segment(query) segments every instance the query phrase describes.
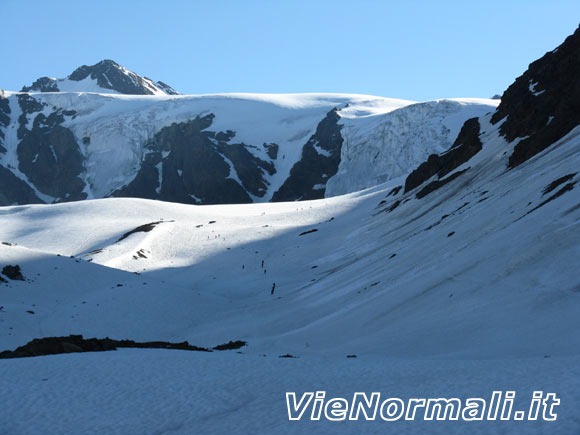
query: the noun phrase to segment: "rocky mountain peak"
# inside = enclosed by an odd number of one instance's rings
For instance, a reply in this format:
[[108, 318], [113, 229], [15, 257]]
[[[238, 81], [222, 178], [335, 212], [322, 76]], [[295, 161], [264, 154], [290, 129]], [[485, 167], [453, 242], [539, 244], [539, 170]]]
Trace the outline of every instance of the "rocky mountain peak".
[[[180, 94], [170, 86], [162, 82], [156, 82], [146, 77], [142, 77], [110, 59], [105, 59], [91, 66], [83, 65], [76, 69], [66, 79], [57, 79], [46, 77], [41, 77], [30, 86], [21, 88], [23, 92], [100, 92], [107, 93], [111, 91], [123, 94], [134, 95], [175, 95]], [[86, 87], [81, 82], [89, 80]]]

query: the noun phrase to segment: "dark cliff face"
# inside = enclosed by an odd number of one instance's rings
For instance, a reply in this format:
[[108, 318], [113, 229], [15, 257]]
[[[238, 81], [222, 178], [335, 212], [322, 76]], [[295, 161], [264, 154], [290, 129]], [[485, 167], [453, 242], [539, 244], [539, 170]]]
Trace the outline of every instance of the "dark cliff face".
[[235, 136], [235, 132], [214, 132], [207, 130], [213, 123], [214, 115], [210, 114], [187, 122], [173, 124], [160, 130], [147, 146], [148, 153], [143, 160], [140, 171], [132, 182], [123, 188], [113, 193], [113, 196], [127, 196], [194, 204], [245, 203], [253, 202], [250, 194], [260, 197], [265, 194], [267, 186], [262, 172], [275, 173], [274, 164], [255, 157], [243, 144], [231, 143]]
[[25, 182], [16, 176], [8, 169], [0, 164], [0, 206], [6, 206], [18, 204], [36, 204], [43, 203], [43, 201], [39, 199], [32, 188]]
[[513, 168], [542, 151], [569, 132], [580, 123], [580, 27], [560, 46], [529, 65], [528, 70], [518, 78], [503, 94], [500, 105], [490, 121], [495, 124], [507, 117], [500, 127], [501, 134], [510, 142], [519, 137], [526, 137], [517, 143], [512, 154], [509, 158], [508, 167]]
[[[482, 149], [482, 144], [479, 138], [480, 130], [480, 126], [478, 118], [471, 118], [465, 122], [457, 138], [451, 148], [446, 152], [440, 155], [433, 154], [429, 156], [427, 160], [416, 169], [409, 174], [405, 182], [405, 193], [417, 187], [435, 175], [440, 179], [462, 164], [466, 162]], [[443, 184], [439, 183], [438, 186]]]
[[4, 95], [0, 89], [0, 153], [5, 153], [6, 149], [2, 146], [5, 139], [5, 133], [4, 131], [10, 122], [10, 117], [11, 111], [8, 99]]
[[288, 178], [280, 188], [273, 196], [272, 201], [278, 202], [283, 201], [308, 200], [324, 198], [326, 182], [331, 177], [337, 173], [341, 157], [343, 139], [340, 133], [341, 127], [339, 123], [340, 118], [337, 107], [329, 112], [325, 118], [318, 124], [316, 131], [303, 148], [301, 158], [293, 167]]
[[[0, 206], [4, 206], [18, 204], [43, 203], [36, 195], [31, 187], [25, 182], [13, 174], [10, 169], [0, 164]], [[4, 95], [0, 89], [0, 154], [8, 152], [3, 145], [5, 138], [5, 130], [10, 122], [11, 111], [8, 99]]]
[[[45, 104], [39, 102], [26, 94], [18, 95], [18, 101], [23, 113], [19, 118], [18, 139], [20, 139], [17, 150], [20, 170], [40, 192], [51, 196], [60, 201], [68, 201], [86, 199], [86, 194], [82, 192], [86, 184], [80, 177], [83, 170], [83, 157], [72, 132], [67, 128], [61, 125], [67, 116], [74, 116], [76, 112], [57, 109], [47, 116], [40, 112], [45, 108]], [[27, 129], [28, 119], [33, 119], [32, 127]]]

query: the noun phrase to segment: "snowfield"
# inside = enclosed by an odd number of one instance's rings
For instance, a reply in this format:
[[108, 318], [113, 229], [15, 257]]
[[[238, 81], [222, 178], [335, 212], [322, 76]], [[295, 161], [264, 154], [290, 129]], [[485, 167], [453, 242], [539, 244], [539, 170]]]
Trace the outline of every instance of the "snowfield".
[[[580, 399], [578, 384], [580, 373], [578, 357], [540, 359], [462, 360], [404, 359], [370, 357], [351, 359], [319, 356], [296, 359], [284, 359], [269, 355], [206, 353], [165, 350], [128, 350], [62, 355], [1, 361], [0, 395], [3, 405], [2, 432], [8, 434], [206, 434], [383, 434], [434, 434], [465, 433], [482, 434], [497, 433], [518, 435], [524, 433], [574, 434], [578, 432], [577, 404]], [[546, 391], [557, 391], [561, 401], [556, 422], [526, 421], [443, 422], [422, 420], [386, 422], [379, 418], [375, 421], [288, 421], [284, 391], [327, 391], [328, 395], [351, 398], [354, 391], [380, 392], [387, 397], [490, 397], [491, 389], [514, 388], [524, 404], [534, 389], [542, 388]]]
[[[472, 433], [580, 433], [577, 409], [580, 396], [580, 274], [580, 191], [577, 187], [544, 204], [546, 187], [561, 176], [577, 173], [580, 156], [580, 127], [540, 154], [510, 171], [505, 169], [511, 148], [485, 116], [481, 118], [483, 150], [455, 171], [469, 170], [423, 198], [395, 189], [404, 183], [404, 174], [374, 188], [316, 201], [208, 206], [193, 206], [134, 199], [109, 199], [60, 204], [0, 208], [0, 242], [2, 264], [19, 264], [27, 281], [0, 283], [0, 350], [12, 349], [34, 338], [73, 334], [120, 339], [183, 341], [208, 348], [237, 338], [249, 342], [241, 351], [205, 353], [162, 350], [129, 350], [0, 361], [1, 430], [8, 434], [83, 433]], [[513, 389], [525, 398], [535, 389], [555, 393], [562, 399], [557, 422], [451, 422], [289, 422], [284, 393], [322, 390], [347, 397], [356, 391], [377, 391], [396, 397], [488, 397], [492, 391]], [[405, 124], [411, 116], [422, 121], [436, 105], [445, 112], [422, 131], [408, 141], [452, 140], [461, 124], [453, 118], [463, 107], [480, 116], [478, 102], [450, 101], [411, 106], [380, 115], [366, 126], [353, 126], [345, 116], [345, 162], [360, 168], [371, 155], [349, 156], [349, 149], [366, 130], [381, 129], [388, 139], [391, 126]], [[335, 192], [359, 186], [360, 169], [354, 169], [350, 184], [335, 183]], [[109, 96], [136, 105], [140, 97]], [[182, 96], [163, 103], [179, 107]], [[44, 94], [41, 98], [71, 98], [66, 95]], [[408, 152], [409, 161], [425, 157]], [[327, 111], [316, 102], [311, 111]], [[277, 358], [285, 354], [296, 355], [296, 359]], [[105, 102], [97, 110], [109, 110]]]

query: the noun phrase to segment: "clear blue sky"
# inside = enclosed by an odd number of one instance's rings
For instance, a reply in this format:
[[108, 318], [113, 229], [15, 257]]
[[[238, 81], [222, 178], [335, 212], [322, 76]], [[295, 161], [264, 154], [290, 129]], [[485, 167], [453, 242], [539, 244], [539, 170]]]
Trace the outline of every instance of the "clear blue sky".
[[251, 92], [342, 92], [370, 94], [416, 100], [424, 100], [448, 97], [488, 97], [501, 92], [536, 59], [562, 42], [579, 25], [580, 0], [390, 1], [369, 0], [205, 1], [91, 0], [59, 1], [0, 0], [0, 15], [3, 36], [0, 88], [18, 90], [41, 76], [65, 77], [82, 64], [91, 65], [105, 58], [113, 59], [136, 73], [165, 82], [184, 93]]

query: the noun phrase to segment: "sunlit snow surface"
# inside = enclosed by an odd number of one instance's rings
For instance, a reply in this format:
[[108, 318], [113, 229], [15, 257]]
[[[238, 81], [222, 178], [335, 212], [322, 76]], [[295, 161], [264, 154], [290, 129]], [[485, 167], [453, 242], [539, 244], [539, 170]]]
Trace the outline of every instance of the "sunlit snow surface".
[[[0, 285], [0, 349], [11, 349], [38, 337], [72, 334], [121, 339], [187, 341], [204, 347], [239, 339], [249, 342], [242, 354], [136, 350], [0, 361], [1, 429], [7, 433], [402, 433], [579, 433], [580, 276], [577, 272], [580, 255], [580, 191], [577, 187], [527, 215], [547, 197], [541, 191], [555, 179], [577, 171], [580, 155], [580, 128], [517, 168], [507, 171], [507, 159], [515, 142], [507, 145], [485, 118], [481, 120], [483, 150], [459, 169], [472, 168], [452, 182], [420, 200], [413, 193], [387, 197], [392, 188], [404, 182], [404, 176], [367, 191], [310, 202], [216, 206], [191, 206], [132, 199], [111, 199], [53, 205], [0, 208], [0, 239], [18, 246], [0, 245], [2, 263], [20, 265], [28, 281]], [[332, 395], [349, 397], [354, 391], [378, 391], [393, 397], [488, 397], [494, 389], [515, 389], [526, 398], [535, 389], [557, 393], [561, 399], [558, 422], [461, 423], [372, 423], [288, 422], [285, 391], [314, 391], [322, 388]], [[141, 225], [164, 220], [151, 231], [136, 233], [117, 243], [125, 233]], [[384, 211], [397, 200], [403, 202], [391, 212]], [[278, 359], [288, 352], [299, 359]], [[147, 258], [132, 258], [142, 249]]]

